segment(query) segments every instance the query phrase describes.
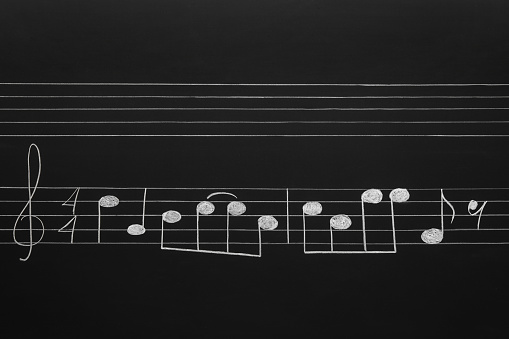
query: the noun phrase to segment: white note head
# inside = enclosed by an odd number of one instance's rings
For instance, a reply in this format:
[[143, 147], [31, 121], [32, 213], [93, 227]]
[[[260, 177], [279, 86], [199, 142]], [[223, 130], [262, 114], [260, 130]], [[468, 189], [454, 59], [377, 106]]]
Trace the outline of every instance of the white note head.
[[181, 220], [181, 215], [179, 212], [172, 210], [171, 210], [164, 212], [162, 215], [163, 221], [167, 223], [175, 223]]
[[113, 207], [119, 205], [119, 200], [117, 197], [110, 195], [106, 195], [108, 196], [103, 196], [99, 201], [99, 205], [102, 207], [108, 207], [106, 208]]
[[213, 213], [215, 209], [215, 207], [211, 202], [205, 201], [203, 201], [199, 203], [196, 208], [198, 214], [209, 215]]
[[137, 224], [133, 224], [129, 226], [127, 230], [128, 234], [133, 235], [135, 236], [144, 234], [146, 230], [145, 229], [143, 225]]
[[443, 239], [443, 232], [440, 230], [435, 228], [431, 228], [431, 229], [426, 230], [421, 234], [421, 238], [424, 243], [431, 244], [436, 244], [440, 243]]
[[410, 196], [410, 195], [407, 189], [400, 188], [396, 188], [391, 191], [389, 196], [391, 200], [391, 201], [399, 203], [408, 201]]
[[266, 230], [272, 230], [276, 229], [278, 225], [278, 221], [272, 216], [271, 216], [265, 215], [267, 216], [261, 216], [258, 220], [258, 225], [261, 229]]
[[376, 204], [380, 203], [383, 197], [383, 195], [381, 191], [377, 189], [369, 189], [362, 193], [361, 198], [363, 202], [372, 204]]
[[234, 202], [230, 202], [227, 207], [227, 212], [232, 215], [234, 216], [238, 216], [243, 214], [246, 210], [246, 206], [242, 202], [236, 201], [232, 201]]
[[352, 224], [352, 222], [348, 215], [343, 214], [339, 214], [339, 215], [332, 216], [330, 220], [330, 225], [333, 229], [342, 230], [348, 229]]
[[322, 205], [318, 202], [307, 202], [307, 203], [303, 205], [302, 210], [303, 208], [303, 213], [307, 215], [319, 215], [322, 211]]

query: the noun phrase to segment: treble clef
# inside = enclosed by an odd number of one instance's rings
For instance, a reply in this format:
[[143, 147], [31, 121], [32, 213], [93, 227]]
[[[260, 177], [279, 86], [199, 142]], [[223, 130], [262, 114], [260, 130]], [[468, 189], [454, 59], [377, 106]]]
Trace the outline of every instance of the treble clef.
[[[36, 144], [30, 144], [28, 151], [27, 161], [28, 177], [28, 200], [18, 216], [15, 222], [13, 229], [13, 238], [15, 243], [21, 246], [29, 246], [29, 251], [26, 258], [20, 258], [21, 261], [27, 261], [30, 256], [32, 251], [32, 247], [37, 244], [43, 239], [44, 233], [44, 225], [42, 221], [39, 217], [32, 215], [32, 199], [37, 189], [40, 177], [41, 171], [41, 158], [39, 149]], [[27, 243], [18, 241], [16, 237], [17, 228], [19, 223], [27, 217], [29, 222], [29, 242]], [[31, 170], [30, 161], [32, 148], [34, 148], [37, 154], [38, 163], [38, 167], [36, 181], [34, 186], [32, 188], [31, 181]], [[39, 222], [41, 226], [42, 232], [39, 239], [34, 242], [33, 231], [34, 226], [33, 223], [33, 217]], [[28, 215], [24, 215], [24, 214], [28, 207]]]

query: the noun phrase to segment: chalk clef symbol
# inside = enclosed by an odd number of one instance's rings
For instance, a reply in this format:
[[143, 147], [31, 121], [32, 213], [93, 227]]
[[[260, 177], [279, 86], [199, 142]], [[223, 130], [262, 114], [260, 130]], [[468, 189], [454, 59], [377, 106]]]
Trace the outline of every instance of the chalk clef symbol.
[[[13, 229], [13, 238], [15, 243], [21, 246], [29, 247], [29, 252], [25, 258], [20, 258], [21, 261], [27, 261], [31, 254], [33, 246], [37, 244], [43, 239], [45, 230], [43, 222], [39, 217], [32, 215], [32, 200], [38, 187], [41, 171], [41, 158], [39, 148], [34, 144], [30, 144], [28, 151], [27, 159], [28, 179], [28, 200], [15, 221]], [[29, 222], [29, 239], [28, 243], [18, 241], [16, 235], [19, 231], [18, 226], [26, 217]], [[30, 161], [32, 149], [33, 147], [37, 155], [37, 174], [34, 186], [31, 185], [31, 170]], [[41, 234], [38, 240], [34, 242], [34, 219], [39, 222], [41, 229]], [[27, 210], [28, 208], [28, 214], [25, 214]]]

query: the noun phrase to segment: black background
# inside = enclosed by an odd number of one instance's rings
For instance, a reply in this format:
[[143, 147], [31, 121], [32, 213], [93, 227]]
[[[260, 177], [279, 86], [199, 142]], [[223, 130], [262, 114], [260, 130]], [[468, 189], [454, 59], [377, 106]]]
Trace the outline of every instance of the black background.
[[[281, 336], [285, 335], [369, 337], [390, 335], [412, 337], [449, 337], [465, 333], [497, 337], [507, 336], [508, 267], [509, 253], [506, 246], [405, 246], [395, 255], [356, 255], [305, 256], [299, 246], [267, 246], [261, 259], [160, 251], [157, 246], [38, 246], [28, 262], [18, 262], [27, 248], [3, 245], [0, 308], [4, 319], [0, 331], [6, 337], [52, 336], [57, 337], [213, 337]], [[507, 83], [508, 70], [508, 3], [501, 1], [370, 1], [2, 1], [0, 16], [0, 78], [4, 82], [326, 83]], [[43, 158], [42, 186], [230, 187], [307, 187], [322, 188], [417, 187], [509, 187], [506, 138], [281, 138], [69, 138], [65, 139], [0, 137], [3, 187], [26, 185], [26, 150], [33, 141], [40, 147]], [[61, 119], [137, 120], [153, 118], [155, 113], [123, 113], [37, 112], [35, 116], [19, 115], [20, 119], [56, 120]], [[441, 112], [381, 116], [353, 115], [344, 119], [458, 119], [502, 119], [504, 112], [453, 112], [444, 118]], [[170, 119], [230, 119], [226, 112], [202, 112], [195, 116], [182, 113], [163, 117]], [[289, 115], [245, 113], [239, 119], [289, 119]], [[308, 120], [331, 119], [319, 113], [303, 117]], [[5, 120], [16, 120], [20, 113], [4, 112]], [[305, 134], [323, 133], [310, 127]], [[480, 126], [479, 133], [494, 133]], [[105, 127], [94, 132], [110, 133]]]

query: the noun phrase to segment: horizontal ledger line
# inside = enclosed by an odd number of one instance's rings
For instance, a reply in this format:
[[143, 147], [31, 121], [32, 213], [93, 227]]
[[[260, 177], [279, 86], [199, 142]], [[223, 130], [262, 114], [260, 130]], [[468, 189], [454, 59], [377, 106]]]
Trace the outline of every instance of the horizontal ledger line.
[[459, 87], [482, 86], [492, 87], [509, 86], [509, 84], [499, 83], [422, 83], [392, 83], [394, 84], [386, 83], [373, 84], [367, 83], [311, 83], [159, 83], [109, 82], [24, 82], [2, 82], [0, 85], [7, 85], [48, 86], [325, 86], [366, 87]]

